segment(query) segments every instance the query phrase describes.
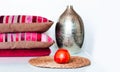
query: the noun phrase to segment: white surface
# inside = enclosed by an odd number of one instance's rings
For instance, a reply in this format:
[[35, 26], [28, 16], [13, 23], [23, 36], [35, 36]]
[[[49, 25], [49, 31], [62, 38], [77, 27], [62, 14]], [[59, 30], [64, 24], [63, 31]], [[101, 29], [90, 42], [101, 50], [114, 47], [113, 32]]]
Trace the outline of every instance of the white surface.
[[[102, 67], [97, 67], [95, 64], [97, 63], [98, 66], [102, 66], [106, 71], [104, 72], [120, 72], [120, 68], [119, 70], [120, 64], [120, 43], [120, 20], [119, 21], [120, 13], [120, 1], [118, 0], [0, 0], [0, 15], [17, 15], [21, 14], [28, 15], [40, 15], [48, 18], [54, 21], [54, 24], [48, 32], [48, 33], [54, 40], [54, 27], [60, 14], [65, 10], [67, 4], [72, 4], [77, 13], [81, 16], [84, 22], [85, 28], [85, 38], [84, 47], [83, 47], [85, 50], [93, 59], [96, 63], [95, 63], [93, 62], [91, 66], [86, 69], [87, 68], [83, 68], [79, 70], [82, 72], [99, 72], [99, 69]], [[29, 72], [27, 71], [36, 72], [40, 71], [44, 72], [53, 71], [55, 70], [49, 69], [42, 69], [30, 66], [27, 62], [28, 59], [26, 58], [6, 58], [4, 59], [0, 58], [0, 71], [3, 72], [20, 72], [18, 71]], [[53, 53], [50, 55], [53, 55], [55, 50], [57, 49], [56, 46], [52, 46], [51, 48]], [[75, 70], [74, 72], [77, 70], [78, 72], [78, 69], [73, 69]], [[85, 55], [87, 54], [82, 53]], [[66, 71], [68, 70], [63, 70]]]

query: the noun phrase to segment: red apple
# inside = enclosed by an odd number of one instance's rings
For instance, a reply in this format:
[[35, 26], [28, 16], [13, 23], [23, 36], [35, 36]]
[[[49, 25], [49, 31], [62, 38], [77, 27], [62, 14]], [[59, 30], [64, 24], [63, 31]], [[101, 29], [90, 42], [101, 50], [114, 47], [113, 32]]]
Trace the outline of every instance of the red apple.
[[68, 63], [70, 60], [70, 54], [67, 49], [61, 48], [59, 48], [56, 52], [54, 56], [54, 61], [61, 64]]

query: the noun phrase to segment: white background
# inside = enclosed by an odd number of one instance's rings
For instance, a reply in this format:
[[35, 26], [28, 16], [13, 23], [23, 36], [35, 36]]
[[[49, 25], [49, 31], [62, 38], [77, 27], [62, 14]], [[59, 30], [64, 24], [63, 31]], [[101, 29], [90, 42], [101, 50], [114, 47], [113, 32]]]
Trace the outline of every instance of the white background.
[[118, 0], [0, 0], [0, 15], [38, 15], [46, 17], [51, 20], [54, 21], [54, 24], [48, 32], [48, 33], [54, 40], [54, 27], [60, 15], [65, 9], [67, 4], [72, 4], [77, 13], [81, 16], [84, 22], [85, 30], [85, 39], [84, 46], [83, 48], [88, 52], [91, 57], [93, 57], [94, 61], [101, 66], [107, 71], [104, 72], [118, 72], [120, 71], [119, 67], [120, 67], [120, 45], [120, 8], [120, 1]]

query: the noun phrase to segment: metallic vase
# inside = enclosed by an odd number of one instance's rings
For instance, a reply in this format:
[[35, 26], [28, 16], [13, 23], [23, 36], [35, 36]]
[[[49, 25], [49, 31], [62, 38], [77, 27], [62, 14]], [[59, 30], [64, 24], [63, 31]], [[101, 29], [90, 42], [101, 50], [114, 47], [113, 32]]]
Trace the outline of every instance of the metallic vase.
[[66, 10], [65, 10], [61, 16], [60, 16], [55, 28], [56, 42], [58, 46], [58, 48], [64, 48], [69, 49], [67, 50], [71, 53], [69, 54], [74, 54], [79, 52], [83, 44], [84, 38], [84, 27], [83, 22], [81, 18], [75, 11], [72, 6], [67, 6]]

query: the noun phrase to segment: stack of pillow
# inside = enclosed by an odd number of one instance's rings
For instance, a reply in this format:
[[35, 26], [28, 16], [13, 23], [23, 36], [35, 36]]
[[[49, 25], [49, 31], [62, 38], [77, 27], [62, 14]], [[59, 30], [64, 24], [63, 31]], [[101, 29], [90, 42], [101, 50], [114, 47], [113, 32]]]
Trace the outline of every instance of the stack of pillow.
[[52, 45], [53, 45], [54, 41], [52, 40], [50, 36], [48, 36], [45, 32], [52, 26], [53, 22], [54, 21], [49, 20], [46, 18], [40, 16], [36, 16], [20, 15], [7, 15], [5, 16], [0, 16], [0, 56], [45, 56], [50, 54], [50, 52], [51, 52], [49, 47]]

